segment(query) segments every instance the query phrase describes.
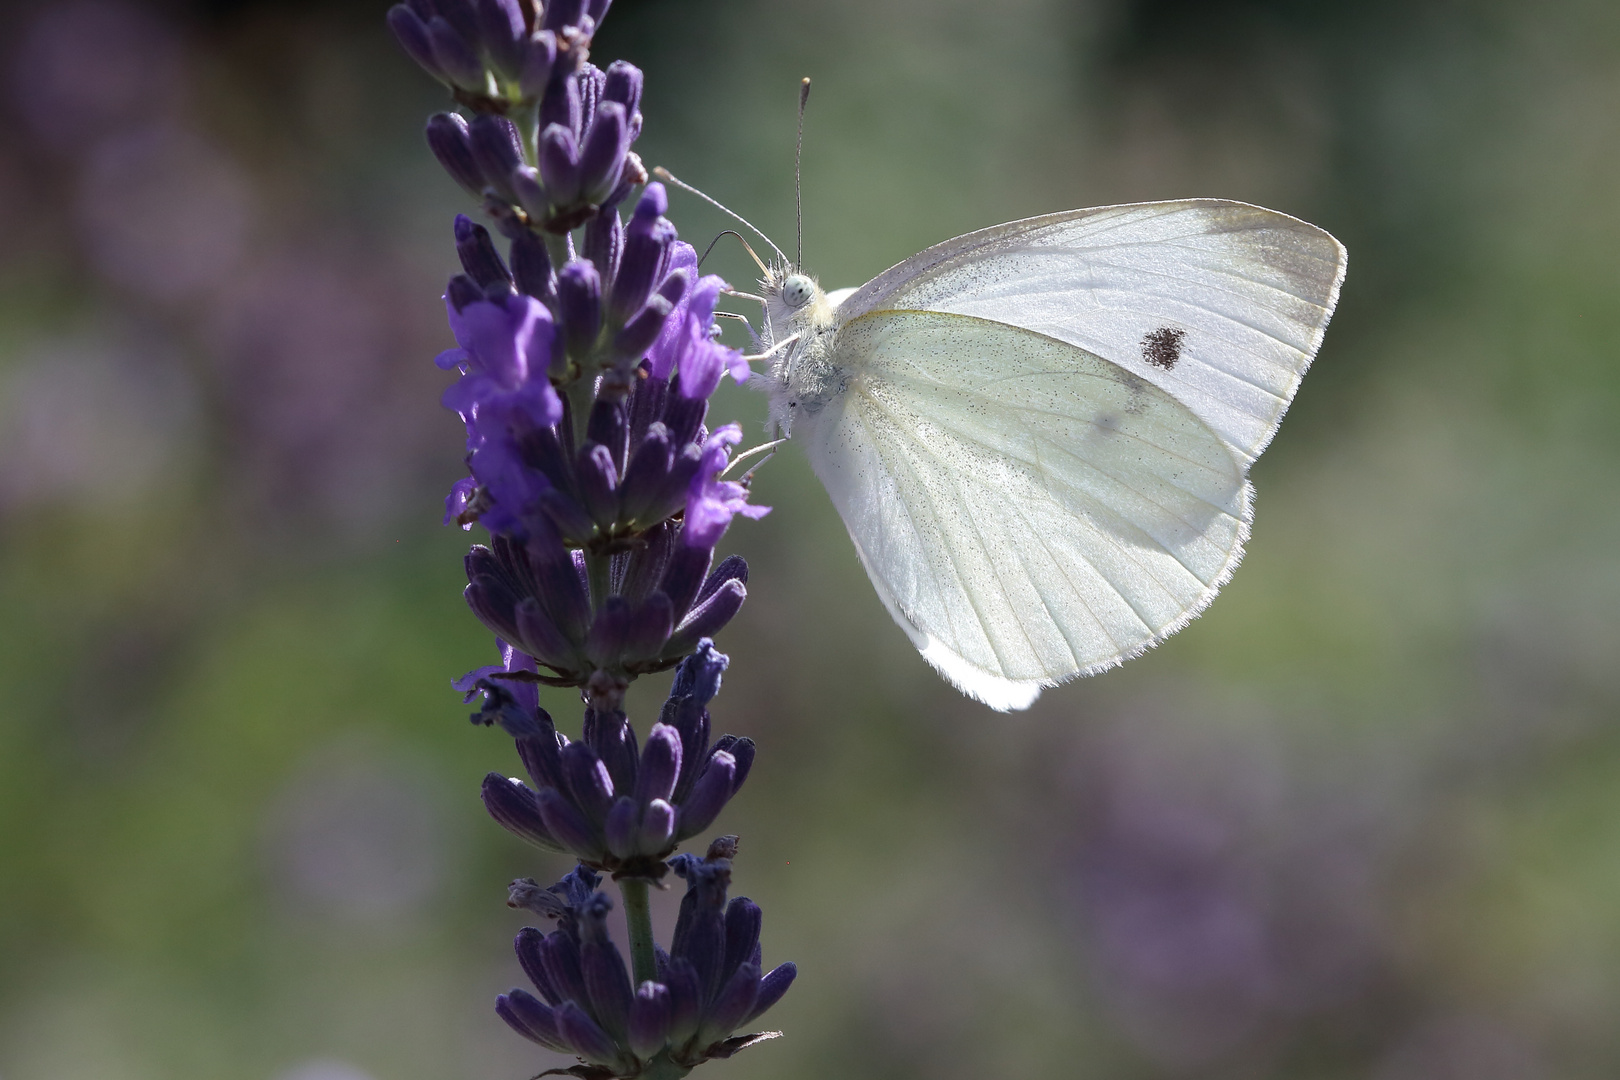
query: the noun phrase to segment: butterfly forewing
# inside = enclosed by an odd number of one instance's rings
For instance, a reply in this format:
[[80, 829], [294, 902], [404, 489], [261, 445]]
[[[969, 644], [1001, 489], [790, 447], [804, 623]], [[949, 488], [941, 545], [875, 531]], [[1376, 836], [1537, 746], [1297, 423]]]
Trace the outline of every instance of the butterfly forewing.
[[939, 312], [873, 311], [840, 328], [830, 358], [842, 391], [797, 419], [812, 465], [829, 491], [884, 602], [928, 659], [962, 689], [999, 708], [1026, 707], [1044, 685], [1111, 666], [1172, 632], [1205, 605], [1239, 558], [1250, 512], [1243, 465], [1187, 406], [1130, 370], [1053, 337], [989, 320]]
[[1078, 346], [1169, 392], [1186, 405], [1247, 465], [1268, 443], [1316, 350], [1336, 301], [1345, 266], [1344, 248], [1326, 232], [1291, 217], [1245, 204], [1214, 200], [1192, 200], [1079, 210], [1011, 223], [950, 240], [888, 270], [850, 296], [838, 309], [843, 320], [886, 309], [924, 310], [975, 316], [1030, 330]]

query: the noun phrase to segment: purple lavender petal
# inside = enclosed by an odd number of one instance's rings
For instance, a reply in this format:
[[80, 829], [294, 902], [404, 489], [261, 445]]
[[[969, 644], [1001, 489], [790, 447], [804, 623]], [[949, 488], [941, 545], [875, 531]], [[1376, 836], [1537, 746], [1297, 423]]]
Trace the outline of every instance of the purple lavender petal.
[[711, 547], [719, 540], [735, 514], [757, 519], [769, 512], [769, 508], [748, 504], [746, 500], [748, 492], [743, 484], [717, 479], [729, 462], [729, 447], [740, 441], [742, 436], [739, 425], [729, 424], [716, 430], [705, 443], [703, 462], [689, 489], [683, 540], [690, 546]]
[[516, 739], [515, 746], [520, 758], [537, 788], [542, 789], [552, 788], [560, 789], [566, 784], [562, 773], [560, 735], [552, 728], [536, 735]]
[[741, 788], [751, 768], [756, 752], [755, 744], [750, 738], [727, 735], [716, 741], [714, 749], [720, 749], [732, 754], [736, 761], [736, 766], [733, 784], [733, 796]]
[[550, 200], [538, 170], [530, 165], [522, 164], [513, 169], [508, 176], [509, 187], [518, 202], [532, 220], [544, 221], [550, 216]]
[[453, 484], [445, 500], [445, 512], [442, 525], [460, 524], [463, 530], [471, 530], [471, 522], [461, 522], [462, 516], [472, 504], [478, 485], [472, 477], [466, 477]]
[[601, 759], [612, 781], [615, 792], [629, 794], [635, 790], [639, 759], [634, 729], [622, 711], [603, 709], [587, 708], [583, 724], [582, 739]]
[[611, 528], [618, 516], [618, 500], [616, 491], [618, 479], [612, 452], [606, 447], [596, 443], [588, 443], [582, 446], [576, 462], [576, 471], [582, 504], [597, 525], [605, 531]]
[[560, 999], [559, 1005], [569, 1003], [584, 1004], [589, 1001], [584, 981], [578, 945], [566, 930], [558, 929], [546, 935], [539, 945], [540, 963], [548, 981]]

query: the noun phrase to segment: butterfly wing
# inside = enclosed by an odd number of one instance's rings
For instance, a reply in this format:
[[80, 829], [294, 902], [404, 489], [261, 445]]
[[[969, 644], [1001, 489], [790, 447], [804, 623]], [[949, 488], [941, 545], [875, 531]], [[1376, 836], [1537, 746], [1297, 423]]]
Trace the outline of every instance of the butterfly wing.
[[821, 406], [800, 410], [794, 432], [836, 505], [882, 601], [929, 661], [960, 689], [998, 709], [1026, 708], [1046, 685], [1115, 665], [1179, 628], [1207, 604], [1239, 559], [1249, 523], [1249, 491], [1242, 464], [1186, 405], [1127, 369], [1061, 340], [996, 321], [940, 312], [873, 311], [839, 330], [829, 358], [838, 390]]
[[1184, 402], [1246, 465], [1268, 444], [1319, 346], [1345, 273], [1345, 250], [1329, 233], [1291, 217], [1247, 204], [1216, 200], [1190, 200], [1086, 209], [1033, 218], [971, 233], [929, 249], [879, 275], [841, 303], [837, 315], [845, 322], [879, 310], [938, 311], [994, 320], [1064, 341], [1121, 366]]

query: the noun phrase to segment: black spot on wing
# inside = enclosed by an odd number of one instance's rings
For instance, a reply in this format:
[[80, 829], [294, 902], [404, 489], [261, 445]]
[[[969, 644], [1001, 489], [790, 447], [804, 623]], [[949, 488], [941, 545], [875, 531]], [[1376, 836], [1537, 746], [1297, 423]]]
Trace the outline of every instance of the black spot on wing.
[[1182, 342], [1186, 335], [1184, 330], [1165, 327], [1147, 333], [1141, 341], [1143, 360], [1148, 364], [1167, 370], [1172, 370], [1180, 356]]

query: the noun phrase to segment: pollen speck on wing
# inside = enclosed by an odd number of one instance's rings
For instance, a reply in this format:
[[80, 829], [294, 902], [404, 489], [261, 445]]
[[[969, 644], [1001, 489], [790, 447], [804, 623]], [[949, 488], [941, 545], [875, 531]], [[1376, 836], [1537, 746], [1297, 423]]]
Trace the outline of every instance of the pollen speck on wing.
[[1149, 364], [1167, 370], [1173, 369], [1180, 356], [1182, 342], [1186, 335], [1185, 330], [1162, 327], [1145, 335], [1141, 342], [1143, 360]]

